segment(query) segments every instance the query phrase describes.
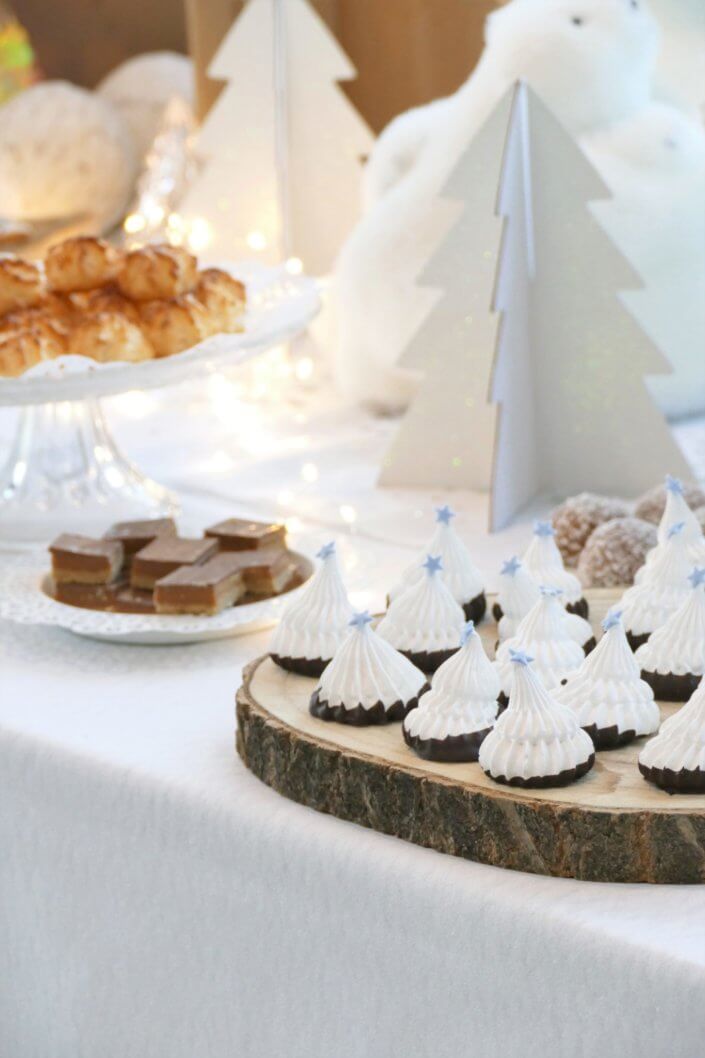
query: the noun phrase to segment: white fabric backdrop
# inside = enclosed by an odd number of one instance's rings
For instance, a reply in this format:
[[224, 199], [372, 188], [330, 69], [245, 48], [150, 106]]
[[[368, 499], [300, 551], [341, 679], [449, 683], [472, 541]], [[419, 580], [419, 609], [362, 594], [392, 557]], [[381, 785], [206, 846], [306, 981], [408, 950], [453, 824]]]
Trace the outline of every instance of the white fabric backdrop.
[[[4, 625], [0, 629], [0, 1054], [4, 1058], [489, 1058], [696, 1058], [705, 1034], [705, 887], [610, 886], [522, 875], [452, 859], [321, 815], [282, 799], [248, 774], [233, 752], [233, 700], [243, 664], [266, 648], [267, 634], [177, 649], [127, 647], [83, 641], [60, 632]], [[293, 492], [285, 504], [309, 518], [315, 541], [326, 539], [344, 504], [356, 508], [355, 534], [340, 540], [352, 586], [379, 596], [429, 530], [428, 503], [405, 494], [371, 497], [372, 459], [390, 426], [364, 427], [352, 416], [323, 431], [300, 421], [279, 455], [281, 438], [269, 436], [270, 451], [244, 456], [208, 486], [212, 493], [248, 498], [242, 510], [276, 510], [277, 490]], [[220, 449], [194, 416], [184, 441], [194, 456], [178, 481], [195, 489], [185, 513], [200, 525], [233, 508], [233, 501], [206, 495], [199, 464]], [[163, 441], [173, 419], [165, 415], [130, 430], [135, 452], [156, 475], [170, 463]], [[482, 563], [490, 569], [523, 538], [522, 527], [499, 539], [476, 541]], [[479, 530], [481, 517], [468, 496], [463, 531]], [[318, 481], [307, 484], [298, 473], [304, 460], [318, 467]]]

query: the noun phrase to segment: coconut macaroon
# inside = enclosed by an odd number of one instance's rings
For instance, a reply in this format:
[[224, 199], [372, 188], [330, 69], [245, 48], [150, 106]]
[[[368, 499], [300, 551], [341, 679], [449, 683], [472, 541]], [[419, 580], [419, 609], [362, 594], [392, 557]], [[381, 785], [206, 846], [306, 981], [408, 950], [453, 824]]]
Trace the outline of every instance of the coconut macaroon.
[[476, 761], [482, 741], [490, 731], [498, 712], [499, 679], [496, 670], [487, 657], [473, 621], [469, 621], [463, 630], [459, 651], [441, 665], [433, 678], [431, 690], [421, 698], [417, 707], [407, 714], [403, 724], [403, 734], [408, 745], [423, 759], [442, 761]]
[[644, 778], [671, 793], [705, 793], [705, 680], [702, 680], [687, 703], [674, 715], [663, 723], [657, 736], [649, 741], [639, 754], [639, 768]]
[[657, 698], [668, 701], [687, 701], [701, 681], [705, 672], [705, 567], [693, 569], [689, 577], [691, 590], [680, 605], [637, 651], [635, 657], [643, 678], [649, 684]]
[[538, 584], [560, 589], [563, 594], [564, 605], [568, 611], [577, 613], [585, 619], [588, 615], [588, 604], [583, 595], [583, 589], [577, 576], [565, 569], [563, 558], [555, 540], [555, 530], [549, 521], [538, 521], [534, 523], [533, 537], [522, 559], [527, 570]]
[[[436, 528], [424, 554], [439, 555], [443, 562], [442, 579], [455, 599], [463, 609], [466, 619], [478, 622], [483, 619], [486, 609], [486, 599], [482, 576], [474, 564], [471, 555], [452, 525], [455, 513], [448, 505], [436, 508]], [[417, 558], [403, 573], [399, 581], [388, 594], [391, 602], [409, 588], [424, 578], [421, 560]]]
[[197, 261], [195, 257], [180, 247], [159, 244], [146, 246], [132, 251], [126, 255], [116, 278], [119, 289], [127, 297], [136, 301], [153, 301], [174, 298], [192, 291], [197, 283]]
[[140, 328], [124, 316], [114, 313], [105, 312], [86, 318], [71, 331], [68, 341], [68, 353], [88, 357], [102, 363], [124, 361], [136, 363], [154, 358], [154, 350]]
[[647, 553], [644, 565], [635, 575], [635, 583], [639, 583], [649, 575], [650, 567], [658, 560], [663, 549], [668, 543], [670, 530], [677, 524], [682, 524], [682, 538], [685, 544], [688, 558], [692, 566], [705, 564], [705, 540], [700, 522], [686, 500], [684, 487], [681, 481], [668, 474], [665, 480], [665, 506], [657, 529], [657, 546]]
[[665, 542], [654, 550], [658, 552], [641, 579], [624, 593], [619, 604], [630, 645], [635, 650], [648, 640], [649, 636], [667, 620], [688, 595], [688, 578], [692, 568], [687, 544], [683, 536], [684, 522], [678, 522], [669, 528]]
[[509, 705], [480, 746], [479, 762], [485, 773], [498, 783], [531, 788], [562, 786], [574, 781], [588, 772], [594, 764], [595, 752], [592, 740], [580, 726], [574, 713], [554, 699], [531, 666], [532, 657], [524, 651], [512, 650], [509, 656], [512, 673]]
[[149, 301], [140, 305], [140, 326], [153, 348], [158, 358], [166, 357], [190, 348], [209, 336], [209, 323], [206, 310], [191, 294], [185, 294], [167, 301], [161, 300]]
[[424, 672], [433, 672], [458, 649], [465, 618], [463, 610], [441, 578], [443, 563], [441, 557], [429, 555], [421, 566], [423, 576], [393, 600], [376, 631]]
[[428, 687], [424, 674], [371, 629], [372, 616], [367, 611], [354, 614], [349, 623], [349, 633], [322, 674], [320, 682], [310, 699], [310, 713], [321, 719], [359, 726], [388, 723], [402, 720], [407, 713], [418, 705], [419, 697]]
[[9, 257], [0, 257], [0, 316], [13, 311], [33, 307], [41, 301], [44, 290], [44, 277], [40, 268], [34, 263], [17, 258]]
[[63, 241], [53, 246], [48, 250], [45, 261], [45, 271], [48, 284], [51, 290], [57, 292], [73, 292], [89, 290], [104, 286], [113, 280], [117, 272], [122, 256], [118, 250], [102, 239], [88, 236], [77, 236]]
[[319, 677], [347, 635], [353, 610], [341, 576], [334, 541], [320, 549], [316, 556], [321, 564], [307, 584], [285, 610], [274, 633], [270, 649], [271, 658], [282, 668], [306, 676]]
[[620, 611], [612, 611], [602, 623], [604, 634], [596, 647], [576, 671], [568, 675], [565, 683], [554, 691], [555, 700], [573, 710], [580, 725], [589, 735], [598, 751], [622, 745], [637, 737], [652, 734], [659, 729], [660, 716], [652, 688], [641, 677], [640, 669], [627, 640]]
[[581, 665], [585, 655], [583, 648], [575, 640], [568, 626], [568, 616], [560, 600], [560, 590], [541, 586], [539, 598], [525, 618], [521, 622], [515, 636], [502, 643], [498, 648], [495, 661], [500, 679], [501, 691], [499, 698], [500, 708], [506, 707], [508, 701], [514, 669], [511, 656], [518, 650], [531, 654], [535, 671], [548, 690], [556, 688], [567, 674]]
[[197, 284], [193, 292], [195, 297], [205, 307], [210, 321], [209, 325], [211, 333], [235, 333], [243, 330], [243, 323], [246, 304], [246, 291], [243, 284], [221, 269], [209, 268], [200, 273]]

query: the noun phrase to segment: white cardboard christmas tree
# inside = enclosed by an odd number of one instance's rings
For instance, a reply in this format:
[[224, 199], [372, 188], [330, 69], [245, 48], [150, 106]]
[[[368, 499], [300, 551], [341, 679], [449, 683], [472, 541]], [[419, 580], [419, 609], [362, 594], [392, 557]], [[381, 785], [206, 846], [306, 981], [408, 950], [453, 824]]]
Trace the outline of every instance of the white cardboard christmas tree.
[[204, 157], [204, 169], [187, 196], [182, 208], [187, 217], [197, 215], [207, 218], [213, 227], [212, 253], [231, 258], [251, 256], [254, 250], [263, 261], [276, 262], [289, 255], [299, 257], [310, 274], [322, 274], [330, 269], [339, 247], [359, 215], [363, 158], [369, 152], [374, 137], [338, 84], [354, 78], [357, 73], [329, 30], [306, 0], [249, 0], [225, 37], [209, 69], [209, 76], [228, 82], [205, 120], [199, 139], [199, 153]]
[[644, 377], [669, 370], [664, 357], [640, 330], [622, 302], [618, 291], [640, 285], [635, 273], [611, 243], [591, 213], [588, 202], [609, 193], [571, 138], [528, 88], [520, 84], [502, 100], [460, 160], [443, 193], [464, 200], [466, 209], [422, 274], [421, 281], [440, 285], [444, 291], [401, 361], [425, 369], [425, 379], [385, 459], [379, 484], [490, 490], [490, 528], [500, 528], [537, 495], [560, 496], [583, 490], [634, 496], [674, 467], [687, 474], [687, 466], [664, 420], [650, 398]]

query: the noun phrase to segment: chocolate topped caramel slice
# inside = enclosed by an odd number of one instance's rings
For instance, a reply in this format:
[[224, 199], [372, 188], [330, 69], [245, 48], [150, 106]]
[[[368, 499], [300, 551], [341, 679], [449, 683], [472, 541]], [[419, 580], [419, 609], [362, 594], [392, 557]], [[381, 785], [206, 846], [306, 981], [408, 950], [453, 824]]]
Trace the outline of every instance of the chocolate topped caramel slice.
[[152, 589], [157, 581], [183, 566], [201, 565], [218, 552], [216, 540], [160, 536], [134, 555], [131, 570], [130, 583], [132, 588], [141, 589]]
[[240, 599], [246, 589], [239, 565], [239, 555], [221, 553], [199, 566], [181, 567], [157, 582], [154, 591], [154, 602], [157, 613], [166, 614], [187, 613], [213, 615], [232, 605]]
[[117, 578], [122, 568], [124, 553], [122, 544], [116, 541], [95, 539], [77, 534], [61, 534], [49, 547], [52, 563], [52, 576], [55, 583], [100, 584], [109, 584]]
[[286, 545], [286, 530], [284, 525], [276, 523], [265, 523], [242, 519], [232, 518], [221, 522], [205, 530], [205, 536], [217, 539], [221, 551], [242, 551], [265, 548], [276, 548], [283, 549]]
[[173, 518], [159, 518], [161, 519], [138, 520], [115, 523], [104, 535], [102, 539], [119, 541], [122, 545], [126, 556], [130, 556], [141, 550], [159, 536], [176, 536], [176, 525]]
[[247, 592], [254, 595], [269, 596], [278, 594], [291, 582], [298, 569], [289, 552], [275, 548], [260, 549], [229, 553], [237, 562], [243, 576]]

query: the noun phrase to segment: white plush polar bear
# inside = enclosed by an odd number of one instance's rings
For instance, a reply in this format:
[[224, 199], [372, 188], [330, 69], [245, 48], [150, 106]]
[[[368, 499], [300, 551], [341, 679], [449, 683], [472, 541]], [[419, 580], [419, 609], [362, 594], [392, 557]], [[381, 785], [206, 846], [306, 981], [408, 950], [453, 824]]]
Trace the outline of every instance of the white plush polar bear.
[[449, 217], [436, 200], [456, 161], [499, 99], [518, 78], [527, 81], [575, 136], [631, 116], [648, 103], [658, 42], [658, 29], [642, 0], [513, 0], [487, 18], [485, 52], [469, 80], [452, 96], [400, 117], [382, 135], [370, 162], [367, 195], [370, 208], [340, 253], [337, 269], [339, 339], [335, 366], [339, 386], [348, 397], [388, 410], [406, 405], [415, 387], [415, 379], [394, 364], [423, 317], [427, 304], [415, 284], [420, 268], [438, 244], [441, 227]]

